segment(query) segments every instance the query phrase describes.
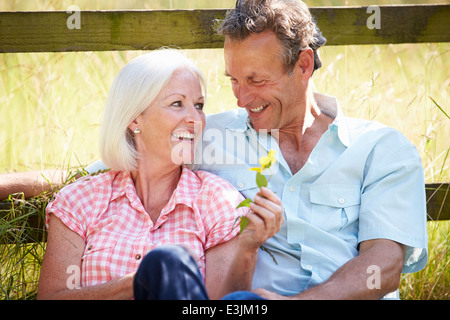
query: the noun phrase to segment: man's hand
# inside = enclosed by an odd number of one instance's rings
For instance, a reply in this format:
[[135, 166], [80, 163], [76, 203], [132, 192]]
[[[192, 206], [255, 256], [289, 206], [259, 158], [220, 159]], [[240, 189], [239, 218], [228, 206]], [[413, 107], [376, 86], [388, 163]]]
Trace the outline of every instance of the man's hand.
[[264, 244], [266, 240], [273, 236], [279, 231], [284, 220], [283, 210], [281, 200], [268, 188], [262, 187], [261, 190], [250, 205], [251, 212], [245, 216], [249, 218], [249, 223], [237, 238], [239, 242], [237, 250], [233, 258], [225, 283], [229, 284], [223, 292], [228, 293], [238, 291], [250, 291], [252, 287], [252, 280], [257, 260], [258, 253], [260, 246]]
[[251, 250], [258, 250], [260, 246], [264, 244], [267, 240], [275, 235], [279, 231], [284, 220], [284, 216], [281, 201], [278, 196], [269, 189], [265, 187], [262, 187], [260, 192], [256, 196], [253, 203], [250, 203], [250, 208], [252, 211], [246, 215], [250, 222], [239, 237], [241, 247]]

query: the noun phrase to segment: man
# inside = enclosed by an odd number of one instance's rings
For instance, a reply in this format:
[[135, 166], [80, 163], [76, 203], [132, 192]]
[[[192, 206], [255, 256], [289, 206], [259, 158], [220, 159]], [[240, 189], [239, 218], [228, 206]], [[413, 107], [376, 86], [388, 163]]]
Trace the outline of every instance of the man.
[[[396, 297], [401, 272], [416, 272], [425, 266], [427, 257], [426, 215], [424, 182], [420, 157], [416, 149], [399, 132], [375, 122], [348, 118], [343, 115], [335, 98], [313, 93], [310, 81], [314, 71], [321, 65], [317, 50], [325, 41], [313, 20], [306, 5], [299, 0], [237, 0], [236, 9], [229, 11], [218, 31], [225, 36], [224, 50], [226, 70], [240, 109], [209, 116], [204, 133], [200, 161], [194, 168], [210, 171], [228, 180], [248, 198], [254, 198], [259, 189], [255, 182], [255, 173], [248, 169], [257, 165], [257, 159], [272, 149], [276, 150], [277, 165], [267, 186], [281, 198], [286, 218], [280, 231], [265, 243], [264, 249], [248, 254], [258, 256], [257, 261], [251, 257], [243, 257], [250, 273], [254, 268], [253, 291], [266, 299], [379, 299], [391, 292]], [[97, 171], [95, 165], [87, 170]]]
[[254, 174], [247, 169], [255, 165], [254, 159], [274, 148], [279, 163], [278, 170], [271, 178], [269, 186], [282, 200], [285, 211], [285, 221], [279, 233], [268, 241], [259, 252], [253, 282], [255, 292], [268, 299], [379, 299], [397, 290], [401, 272], [416, 272], [425, 266], [427, 257], [426, 215], [424, 182], [420, 157], [417, 151], [399, 132], [378, 123], [344, 117], [335, 98], [312, 93], [310, 80], [314, 71], [321, 65], [316, 49], [325, 43], [304, 2], [297, 0], [239, 0], [234, 10], [230, 10], [218, 30], [225, 38], [224, 50], [226, 73], [230, 78], [240, 110], [209, 116], [205, 130], [202, 163], [197, 168], [218, 174], [233, 183], [246, 197], [252, 199], [257, 190]]

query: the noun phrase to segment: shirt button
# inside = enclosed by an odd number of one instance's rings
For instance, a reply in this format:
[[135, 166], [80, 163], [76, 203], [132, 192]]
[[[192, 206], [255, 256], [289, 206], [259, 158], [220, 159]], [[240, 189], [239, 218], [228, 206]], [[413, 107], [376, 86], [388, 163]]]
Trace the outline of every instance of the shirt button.
[[339, 198], [338, 201], [340, 204], [344, 204], [345, 201], [344, 198]]
[[141, 254], [137, 254], [135, 257], [136, 260], [140, 260], [141, 258]]
[[311, 271], [312, 270], [312, 266], [311, 265], [307, 265], [306, 264], [305, 269]]
[[87, 249], [87, 250], [91, 250], [92, 249], [92, 245], [89, 245]]
[[292, 192], [295, 191], [295, 187], [293, 186], [292, 186], [288, 189]]
[[244, 187], [244, 183], [240, 182], [242, 183], [240, 183], [236, 186], [239, 188], [243, 188]]

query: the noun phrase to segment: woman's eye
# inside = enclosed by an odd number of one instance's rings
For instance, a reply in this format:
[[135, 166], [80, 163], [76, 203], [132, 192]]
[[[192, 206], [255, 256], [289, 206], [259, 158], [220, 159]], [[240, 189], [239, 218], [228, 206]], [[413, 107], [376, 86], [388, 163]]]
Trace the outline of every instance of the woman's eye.
[[174, 102], [170, 105], [172, 106], [181, 107], [182, 106], [182, 102], [181, 101], [178, 101]]

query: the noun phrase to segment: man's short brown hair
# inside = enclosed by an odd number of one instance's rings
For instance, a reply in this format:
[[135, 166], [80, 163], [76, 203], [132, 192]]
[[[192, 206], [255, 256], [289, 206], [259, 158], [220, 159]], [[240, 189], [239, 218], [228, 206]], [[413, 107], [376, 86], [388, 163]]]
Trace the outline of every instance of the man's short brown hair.
[[304, 50], [308, 48], [312, 49], [314, 53], [314, 70], [321, 68], [321, 62], [316, 49], [325, 44], [326, 40], [322, 35], [313, 18], [306, 4], [299, 0], [237, 0], [235, 8], [228, 11], [225, 19], [219, 22], [216, 27], [219, 34], [233, 41], [240, 41], [245, 40], [250, 34], [257, 34], [267, 30], [271, 30], [276, 34], [282, 45], [283, 49], [282, 54], [286, 71], [291, 72], [299, 58], [299, 54]]

